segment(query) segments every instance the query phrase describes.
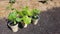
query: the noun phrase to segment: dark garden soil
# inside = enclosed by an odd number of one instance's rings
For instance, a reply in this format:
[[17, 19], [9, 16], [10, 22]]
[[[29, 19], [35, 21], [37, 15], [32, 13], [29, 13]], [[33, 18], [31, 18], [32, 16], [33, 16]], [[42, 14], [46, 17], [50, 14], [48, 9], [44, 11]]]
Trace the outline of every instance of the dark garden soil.
[[[0, 14], [0, 18], [1, 16], [0, 21], [0, 34], [60, 34], [60, 4], [59, 0], [49, 1], [48, 2], [44, 4], [40, 3], [41, 2], [36, 3], [38, 5], [34, 5], [35, 4], [34, 2], [30, 5], [32, 5], [32, 7], [29, 5], [30, 8], [33, 8], [33, 5], [34, 7], [35, 8], [41, 9], [42, 12], [41, 13], [39, 16], [40, 16], [40, 20], [39, 20], [37, 25], [33, 25], [33, 24], [28, 25], [28, 27], [26, 28], [21, 28], [23, 29], [19, 28], [19, 31], [15, 33], [10, 30], [7, 25], [7, 21], [6, 18], [10, 11], [9, 10], [5, 10], [6, 7], [8, 3], [8, 0], [6, 3], [4, 2], [6, 1], [2, 1], [2, 0], [0, 2], [0, 12], [1, 10]], [[4, 4], [1, 4], [4, 3], [5, 3], [5, 4], [5, 7]], [[22, 1], [24, 3], [22, 0], [21, 4], [22, 4]], [[22, 5], [22, 6], [26, 6], [24, 5]], [[31, 3], [31, 1], [29, 2]], [[54, 3], [55, 1], [55, 5]], [[37, 1], [38, 0], [36, 0], [36, 1]], [[50, 3], [49, 4], [49, 2], [50, 2]], [[57, 2], [57, 3], [56, 4], [56, 2]], [[16, 6], [15, 5], [15, 7], [16, 7]], [[18, 10], [18, 7], [17, 8]], [[34, 3], [34, 4], [33, 4], [33, 3]]]

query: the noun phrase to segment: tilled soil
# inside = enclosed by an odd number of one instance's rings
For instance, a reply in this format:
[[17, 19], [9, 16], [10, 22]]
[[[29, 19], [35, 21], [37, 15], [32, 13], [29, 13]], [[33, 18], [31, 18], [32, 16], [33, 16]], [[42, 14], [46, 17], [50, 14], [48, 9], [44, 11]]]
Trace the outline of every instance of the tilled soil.
[[[40, 16], [40, 20], [39, 20], [37, 25], [30, 24], [27, 28], [22, 28], [24, 29], [19, 28], [19, 31], [15, 33], [10, 30], [7, 25], [7, 20], [6, 19], [8, 15], [11, 11], [12, 10], [6, 10], [6, 6], [8, 5], [8, 1], [7, 0], [3, 1], [5, 0], [1, 0], [0, 3], [0, 18], [1, 16], [0, 21], [0, 34], [60, 34], [60, 0], [47, 1], [49, 2], [42, 4], [44, 3], [38, 2], [36, 1], [38, 0], [32, 0], [34, 1], [30, 0], [26, 2], [25, 0], [23, 1], [18, 1], [12, 6], [15, 8], [20, 9], [18, 8], [22, 9], [20, 8], [27, 5], [31, 8], [29, 9], [35, 8], [40, 9], [42, 11], [40, 15], [38, 16]], [[17, 4], [18, 4], [18, 5], [17, 6]], [[20, 7], [19, 8], [19, 6], [20, 6]]]
[[21, 28], [23, 29], [19, 28], [19, 31], [15, 33], [10, 30], [7, 25], [7, 22], [5, 18], [1, 19], [0, 20], [0, 34], [60, 34], [60, 8], [54, 8], [52, 9], [51, 9], [41, 13], [40, 16], [40, 20], [39, 20], [37, 25], [33, 25], [33, 24], [28, 25], [28, 27], [26, 28]]
[[[47, 3], [42, 3], [38, 1], [40, 0], [26, 0], [28, 1], [24, 0], [16, 0], [16, 3], [12, 6], [15, 8], [20, 10], [21, 8], [27, 5], [27, 7], [28, 5], [30, 9], [36, 8], [41, 10], [43, 12], [44, 11], [48, 11], [46, 10], [51, 9], [55, 7], [60, 7], [60, 0], [55, 0], [45, 2]], [[5, 17], [6, 18], [11, 11], [12, 10], [7, 10], [7, 6], [9, 5], [9, 0], [0, 0], [0, 17], [3, 18]]]

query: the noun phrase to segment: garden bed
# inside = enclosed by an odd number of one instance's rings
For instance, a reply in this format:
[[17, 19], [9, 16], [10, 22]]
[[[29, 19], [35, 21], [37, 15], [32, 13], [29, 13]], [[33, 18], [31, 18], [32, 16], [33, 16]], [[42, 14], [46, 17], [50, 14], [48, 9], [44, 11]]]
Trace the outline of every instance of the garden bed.
[[[28, 27], [27, 28], [19, 29], [19, 31], [15, 33], [10, 30], [7, 26], [7, 20], [6, 19], [8, 15], [10, 12], [10, 11], [5, 9], [6, 7], [8, 5], [8, 1], [6, 0], [6, 2], [3, 0], [4, 1], [0, 1], [2, 3], [4, 3], [0, 5], [3, 6], [5, 7], [1, 7], [0, 8], [2, 8], [4, 9], [1, 9], [0, 14], [0, 18], [1, 16], [0, 21], [0, 34], [9, 34], [7, 33], [12, 34], [60, 34], [60, 5], [59, 1], [55, 0], [51, 1], [52, 2], [48, 1], [47, 5], [46, 3], [44, 4], [41, 3], [36, 1], [30, 1], [26, 3], [25, 1], [22, 1], [21, 4], [20, 9], [23, 5], [24, 7], [27, 3], [31, 3], [29, 4], [28, 4], [30, 8], [34, 8], [41, 9], [42, 13], [40, 15], [40, 19], [37, 25], [33, 25], [33, 24], [28, 25]], [[19, 6], [15, 6], [15, 8], [19, 9]], [[6, 6], [4, 6], [5, 2], [7, 5]], [[17, 3], [18, 2], [19, 4], [19, 1], [15, 2]], [[24, 2], [25, 4], [22, 3]], [[34, 3], [35, 3], [35, 4], [34, 5]]]

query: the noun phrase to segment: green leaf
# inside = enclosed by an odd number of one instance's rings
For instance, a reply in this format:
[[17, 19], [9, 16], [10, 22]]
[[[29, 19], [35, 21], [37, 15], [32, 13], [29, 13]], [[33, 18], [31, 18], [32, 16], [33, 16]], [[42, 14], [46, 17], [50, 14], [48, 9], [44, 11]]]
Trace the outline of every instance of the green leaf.
[[28, 10], [27, 13], [28, 16], [32, 16], [33, 15], [32, 11]]
[[17, 18], [17, 12], [13, 12], [9, 14], [8, 19], [12, 21], [15, 20], [16, 16]]
[[21, 22], [22, 18], [16, 18], [17, 23], [18, 22]]
[[40, 13], [41, 12], [37, 9], [33, 9], [32, 11], [34, 15], [36, 15]]
[[23, 12], [21, 10], [19, 13], [19, 16], [24, 16]]
[[22, 13], [25, 15], [27, 15], [27, 12], [29, 9], [27, 6], [22, 9]]
[[28, 7], [29, 6], [24, 7], [22, 10], [23, 14], [28, 16], [32, 16], [32, 12], [31, 11]]
[[30, 24], [31, 22], [31, 18], [27, 17], [29, 16], [24, 16], [23, 18], [23, 22], [26, 24]]
[[27, 6], [23, 8], [19, 13], [20, 16], [24, 16], [28, 14], [27, 11], [28, 11], [28, 7]]

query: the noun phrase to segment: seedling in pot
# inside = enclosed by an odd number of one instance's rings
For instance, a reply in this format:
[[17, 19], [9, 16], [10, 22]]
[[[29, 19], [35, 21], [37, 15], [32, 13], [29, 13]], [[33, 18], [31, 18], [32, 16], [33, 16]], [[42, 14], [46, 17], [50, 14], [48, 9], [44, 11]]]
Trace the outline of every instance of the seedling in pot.
[[27, 26], [27, 25], [31, 24], [31, 18], [29, 17], [27, 17], [31, 15], [28, 7], [27, 6], [25, 7], [19, 12], [18, 12], [20, 17], [22, 18], [22, 22], [21, 22], [24, 26], [25, 29]]
[[[32, 21], [34, 21], [35, 25], [37, 24], [38, 20], [36, 19], [40, 18], [37, 16], [41, 13], [40, 12], [38, 9], [34, 9], [30, 10], [27, 6], [25, 7], [20, 11], [22, 12], [19, 12], [19, 15], [23, 17], [25, 16], [29, 16], [27, 17], [32, 18]], [[33, 17], [34, 17], [34, 18], [33, 19]], [[36, 20], [36, 23], [35, 21]], [[38, 18], [37, 18], [37, 17], [38, 17]]]
[[24, 28], [28, 27], [26, 26], [30, 24], [31, 24], [31, 18], [27, 16], [24, 16], [22, 19], [23, 23], [25, 24]]
[[37, 9], [33, 9], [32, 12], [33, 13], [32, 20], [35, 26], [37, 23], [38, 23], [40, 11]]
[[[22, 18], [21, 24], [22, 23], [24, 27], [25, 29], [30, 23], [31, 25], [31, 18], [26, 15], [21, 16], [23, 17], [19, 16]], [[20, 16], [22, 14], [21, 12]]]
[[17, 18], [17, 13], [14, 9], [14, 12], [11, 12], [8, 17], [8, 19], [10, 22], [9, 21], [8, 25], [12, 30], [13, 32], [17, 32], [18, 30], [18, 22], [22, 21], [21, 20], [18, 16]]

